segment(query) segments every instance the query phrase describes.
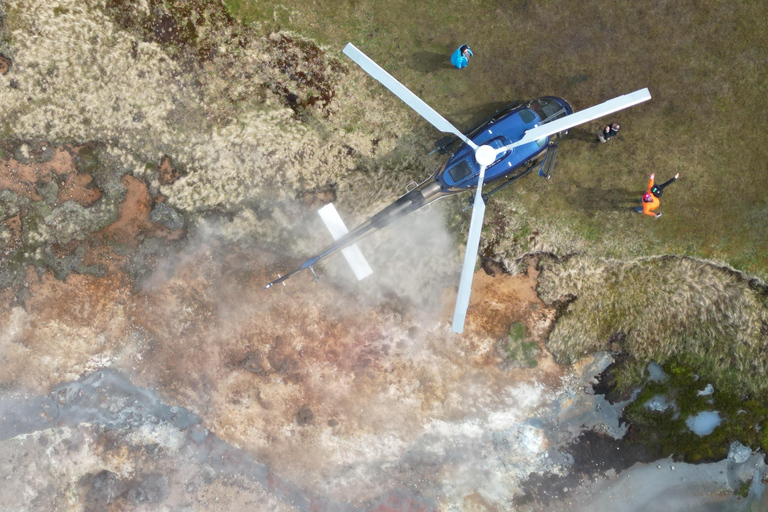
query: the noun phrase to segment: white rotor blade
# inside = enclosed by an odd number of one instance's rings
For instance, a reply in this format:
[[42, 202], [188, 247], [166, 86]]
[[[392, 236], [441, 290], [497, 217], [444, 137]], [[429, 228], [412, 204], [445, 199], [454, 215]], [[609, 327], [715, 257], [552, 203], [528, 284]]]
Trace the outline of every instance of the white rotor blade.
[[482, 197], [482, 188], [486, 166], [482, 165], [480, 170], [478, 184], [475, 196], [467, 242], [452, 323], [452, 331], [456, 333], [462, 333], [466, 317], [471, 292], [471, 288], [477, 256], [485, 209], [485, 203]]
[[576, 126], [632, 106], [651, 99], [650, 91], [646, 88], [621, 96], [542, 125], [528, 130], [520, 140], [498, 149], [497, 154], [506, 151], [520, 145], [535, 141], [553, 134], [558, 133]]
[[354, 61], [367, 73], [382, 84], [440, 131], [454, 134], [474, 149], [478, 149], [476, 145], [448, 121], [428, 105], [352, 44], [348, 43], [342, 51]]

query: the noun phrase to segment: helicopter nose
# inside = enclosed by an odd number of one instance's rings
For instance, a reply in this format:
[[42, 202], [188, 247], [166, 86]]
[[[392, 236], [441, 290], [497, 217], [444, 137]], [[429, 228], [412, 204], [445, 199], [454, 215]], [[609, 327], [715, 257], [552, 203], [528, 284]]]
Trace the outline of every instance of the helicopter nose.
[[495, 149], [488, 145], [483, 145], [478, 148], [475, 152], [475, 158], [478, 164], [482, 166], [489, 166], [495, 161], [497, 153]]

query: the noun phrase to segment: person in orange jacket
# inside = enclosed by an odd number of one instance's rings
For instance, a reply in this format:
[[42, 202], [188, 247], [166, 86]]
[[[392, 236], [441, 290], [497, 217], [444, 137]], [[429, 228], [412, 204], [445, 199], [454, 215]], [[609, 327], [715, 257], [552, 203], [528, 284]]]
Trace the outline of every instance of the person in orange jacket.
[[662, 194], [664, 189], [679, 177], [679, 172], [670, 180], [660, 185], [655, 185], [654, 179], [655, 177], [655, 173], [650, 176], [648, 187], [641, 201], [643, 206], [634, 208], [637, 213], [641, 213], [658, 218], [663, 214], [652, 211], [660, 207], [660, 202], [659, 198]]

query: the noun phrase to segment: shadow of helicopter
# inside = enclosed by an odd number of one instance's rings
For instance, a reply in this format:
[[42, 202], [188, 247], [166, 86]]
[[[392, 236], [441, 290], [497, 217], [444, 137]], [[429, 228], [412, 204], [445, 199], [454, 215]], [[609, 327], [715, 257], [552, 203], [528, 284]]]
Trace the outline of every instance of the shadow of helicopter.
[[483, 104], [460, 110], [453, 111], [449, 118], [458, 120], [467, 126], [466, 132], [471, 131], [471, 127], [481, 124], [490, 117], [497, 113], [512, 102], [512, 100], [508, 101], [500, 101]]
[[597, 145], [599, 142], [597, 138], [597, 134], [588, 131], [582, 128], [572, 128], [567, 135], [569, 139], [577, 140]]
[[414, 53], [410, 57], [410, 67], [415, 70], [427, 73], [432, 73], [444, 69], [451, 69], [453, 66], [450, 61], [450, 56], [443, 53], [424, 51]]
[[639, 190], [631, 190], [624, 188], [605, 188], [594, 186], [596, 187], [580, 187], [577, 194], [570, 194], [564, 197], [568, 203], [585, 211], [592, 215], [605, 212], [614, 211], [634, 211], [634, 208], [641, 205], [640, 199], [645, 191]]

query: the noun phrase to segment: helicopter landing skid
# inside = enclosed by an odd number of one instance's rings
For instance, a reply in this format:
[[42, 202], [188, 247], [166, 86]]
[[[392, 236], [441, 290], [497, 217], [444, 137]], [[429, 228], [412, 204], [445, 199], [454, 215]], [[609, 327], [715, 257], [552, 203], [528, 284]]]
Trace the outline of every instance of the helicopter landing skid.
[[551, 172], [554, 167], [557, 158], [558, 150], [558, 144], [550, 142], [550, 147], [544, 159], [539, 168], [538, 175], [545, 178], [550, 179], [551, 177]]

